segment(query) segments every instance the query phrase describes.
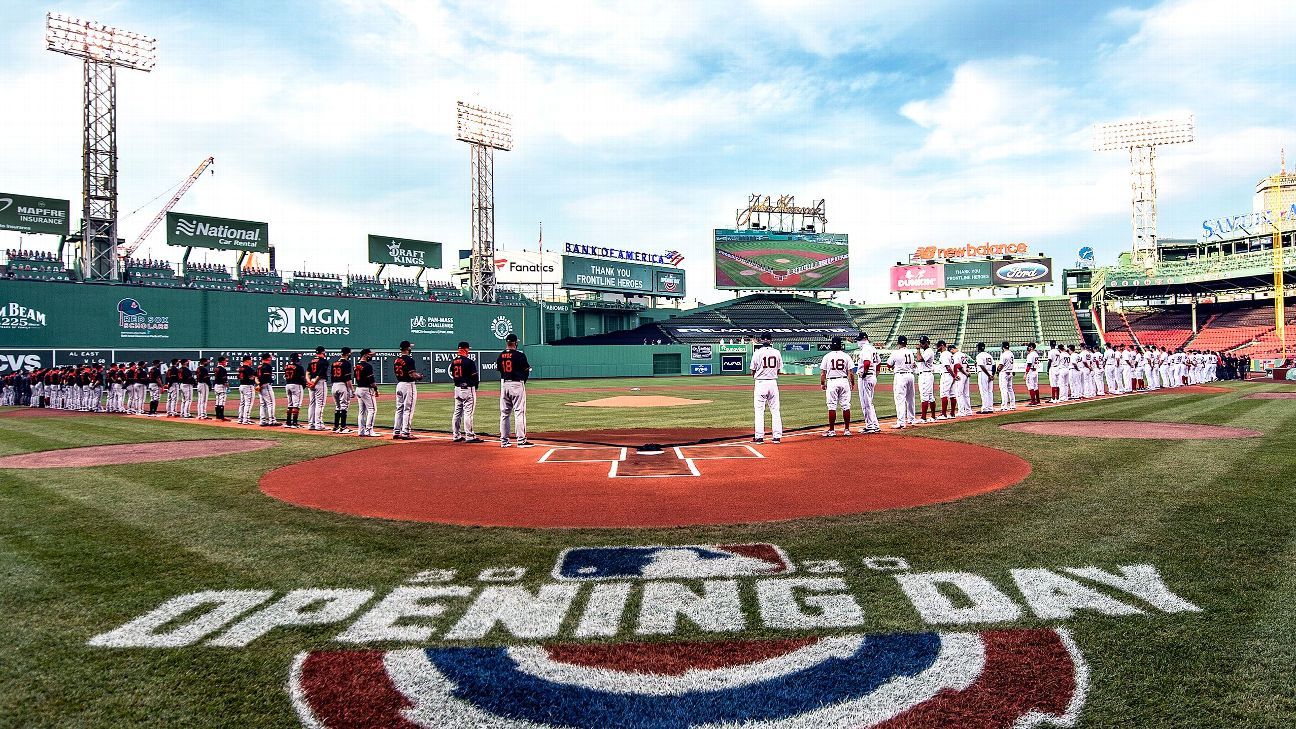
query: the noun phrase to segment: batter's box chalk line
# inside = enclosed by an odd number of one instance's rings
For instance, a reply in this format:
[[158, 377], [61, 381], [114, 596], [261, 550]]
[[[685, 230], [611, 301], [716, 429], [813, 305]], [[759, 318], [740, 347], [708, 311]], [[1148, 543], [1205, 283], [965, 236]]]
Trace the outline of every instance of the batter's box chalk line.
[[[764, 455], [751, 445], [743, 443], [679, 446], [666, 449], [659, 455], [641, 455], [634, 464], [628, 462], [630, 447], [551, 447], [538, 459], [537, 464], [609, 463], [608, 478], [670, 478], [703, 476], [695, 461], [765, 459]], [[674, 466], [674, 472], [656, 473], [635, 473], [626, 471], [640, 467], [646, 470], [670, 470]]]

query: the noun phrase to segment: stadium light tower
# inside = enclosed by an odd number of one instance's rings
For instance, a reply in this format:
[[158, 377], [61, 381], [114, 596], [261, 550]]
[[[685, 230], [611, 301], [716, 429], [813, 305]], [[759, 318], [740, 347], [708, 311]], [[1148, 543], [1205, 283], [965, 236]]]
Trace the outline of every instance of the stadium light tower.
[[474, 301], [494, 303], [496, 298], [495, 263], [494, 246], [495, 242], [494, 225], [493, 159], [495, 150], [510, 151], [513, 145], [510, 115], [460, 101], [457, 104], [457, 139], [470, 145], [471, 186], [472, 190], [472, 251], [470, 261], [470, 279]]
[[85, 280], [109, 280], [117, 278], [118, 212], [116, 106], [116, 68], [120, 67], [148, 72], [154, 68], [156, 61], [156, 42], [153, 38], [87, 20], [50, 13], [47, 17], [46, 36], [47, 50], [84, 59], [83, 197], [81, 257], [82, 275]]
[[1155, 161], [1155, 153], [1158, 146], [1192, 142], [1194, 138], [1194, 120], [1191, 114], [1186, 119], [1136, 120], [1095, 125], [1094, 151], [1128, 150], [1131, 164], [1133, 254], [1132, 258], [1135, 265], [1145, 268], [1152, 268], [1158, 261]]

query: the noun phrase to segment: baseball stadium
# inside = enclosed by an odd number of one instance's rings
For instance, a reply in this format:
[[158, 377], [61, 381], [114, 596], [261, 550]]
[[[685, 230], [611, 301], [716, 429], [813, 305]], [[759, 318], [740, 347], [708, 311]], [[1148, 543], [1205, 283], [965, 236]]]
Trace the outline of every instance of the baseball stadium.
[[[1296, 368], [1286, 330], [1296, 324], [1296, 175], [1258, 170], [1255, 212], [1205, 218], [1200, 239], [1160, 237], [1136, 187], [1133, 221], [1101, 263], [1091, 246], [994, 245], [1021, 253], [982, 255], [972, 240], [918, 246], [906, 261], [849, 255], [849, 231], [829, 232], [825, 203], [757, 195], [695, 236], [715, 257], [685, 269], [680, 250], [581, 244], [520, 254], [495, 248], [494, 154], [513, 148], [508, 116], [460, 101], [456, 137], [472, 155], [471, 237], [458, 244], [373, 234], [351, 260], [281, 271], [276, 222], [183, 213], [184, 197], [213, 164], [208, 157], [141, 230], [118, 234], [116, 145], [88, 120], [116, 106], [115, 82], [87, 86], [83, 200], [0, 192], [0, 234], [15, 242], [0, 260], [0, 631], [10, 647], [0, 665], [0, 727], [665, 727], [1288, 727], [1296, 724], [1296, 493]], [[84, 62], [86, 77], [140, 69], [155, 40], [91, 21], [49, 14], [48, 48]], [[1132, 152], [1182, 140], [1182, 120], [1148, 120], [1114, 134]], [[890, 273], [891, 290], [862, 304], [846, 297], [854, 275]], [[688, 273], [700, 272], [720, 293], [713, 303], [686, 303]], [[26, 179], [0, 163], [9, 190]]]

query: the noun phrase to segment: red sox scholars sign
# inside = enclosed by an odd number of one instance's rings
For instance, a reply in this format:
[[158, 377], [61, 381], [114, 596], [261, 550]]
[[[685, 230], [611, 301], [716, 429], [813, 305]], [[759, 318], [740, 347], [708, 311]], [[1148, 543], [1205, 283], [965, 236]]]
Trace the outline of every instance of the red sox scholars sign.
[[[370, 588], [211, 590], [177, 596], [132, 621], [89, 639], [88, 645], [105, 649], [206, 647], [213, 650], [237, 649], [299, 627], [338, 625], [333, 647], [301, 651], [287, 668], [289, 700], [305, 726], [502, 727], [939, 727], [969, 723], [987, 727], [1074, 726], [1091, 685], [1089, 666], [1064, 623], [1089, 614], [1117, 618], [1201, 611], [1171, 589], [1151, 564], [1013, 569], [1002, 575], [916, 570], [902, 557], [794, 560], [776, 544], [750, 544], [580, 547], [564, 550], [540, 583], [528, 581], [525, 567], [487, 567], [472, 575], [453, 569], [427, 569], [380, 597]], [[925, 631], [870, 634], [862, 596], [908, 601]], [[670, 640], [682, 628], [710, 635], [710, 639]]]

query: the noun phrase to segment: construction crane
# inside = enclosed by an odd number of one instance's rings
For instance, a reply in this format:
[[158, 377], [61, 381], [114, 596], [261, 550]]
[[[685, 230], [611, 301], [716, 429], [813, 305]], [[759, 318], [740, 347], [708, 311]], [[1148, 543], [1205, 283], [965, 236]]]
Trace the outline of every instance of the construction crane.
[[120, 252], [120, 258], [128, 258], [135, 252], [164, 219], [166, 215], [170, 212], [205, 171], [214, 164], [214, 157], [207, 157], [182, 184], [176, 192], [151, 221], [147, 225], [133, 243], [123, 248]]

